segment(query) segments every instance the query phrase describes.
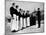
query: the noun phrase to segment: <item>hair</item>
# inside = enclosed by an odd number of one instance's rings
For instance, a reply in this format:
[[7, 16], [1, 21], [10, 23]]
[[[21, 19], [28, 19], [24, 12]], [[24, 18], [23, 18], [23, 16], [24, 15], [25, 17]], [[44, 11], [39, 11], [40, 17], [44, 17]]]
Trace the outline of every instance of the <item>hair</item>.
[[23, 12], [25, 13], [25, 9]]
[[40, 8], [37, 9], [40, 10]]
[[21, 7], [19, 10], [21, 11]]
[[18, 8], [18, 5], [16, 5], [16, 8]]
[[15, 5], [15, 3], [12, 3], [12, 5]]
[[26, 11], [29, 12], [29, 10]]

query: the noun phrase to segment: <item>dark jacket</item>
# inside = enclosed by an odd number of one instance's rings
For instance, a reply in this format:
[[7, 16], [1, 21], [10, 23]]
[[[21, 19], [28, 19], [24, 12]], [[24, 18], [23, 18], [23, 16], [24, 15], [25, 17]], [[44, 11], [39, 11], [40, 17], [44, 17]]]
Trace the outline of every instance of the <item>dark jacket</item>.
[[13, 18], [13, 14], [17, 14], [15, 15], [19, 16], [19, 14], [17, 10], [12, 7], [10, 7], [10, 13]]
[[10, 13], [13, 18], [13, 15], [15, 11], [16, 10], [12, 7], [10, 7]]
[[31, 16], [30, 19], [30, 26], [35, 25], [36, 24], [36, 20], [34, 16]]
[[38, 20], [41, 20], [40, 11], [37, 11]]

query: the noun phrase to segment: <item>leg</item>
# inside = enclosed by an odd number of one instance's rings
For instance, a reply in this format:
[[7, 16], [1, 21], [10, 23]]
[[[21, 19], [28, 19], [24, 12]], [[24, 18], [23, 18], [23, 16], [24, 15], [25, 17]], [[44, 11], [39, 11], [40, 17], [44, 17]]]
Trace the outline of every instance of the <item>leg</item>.
[[40, 28], [40, 21], [38, 21], [38, 28]]

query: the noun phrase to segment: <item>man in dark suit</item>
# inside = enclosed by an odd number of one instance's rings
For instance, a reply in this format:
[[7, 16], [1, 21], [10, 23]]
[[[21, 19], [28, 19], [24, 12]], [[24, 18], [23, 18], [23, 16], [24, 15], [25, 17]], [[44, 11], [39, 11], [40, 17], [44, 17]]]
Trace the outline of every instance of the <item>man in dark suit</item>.
[[[17, 9], [18, 9], [18, 5], [16, 5], [16, 9], [15, 9], [15, 3], [12, 3], [12, 6], [10, 7], [10, 14], [11, 14], [12, 19], [15, 19], [13, 18], [13, 14], [14, 14], [18, 16], [18, 12]], [[14, 30], [12, 30], [12, 32], [17, 32], [14, 27]], [[16, 18], [15, 18], [16, 19]], [[14, 23], [13, 24], [14, 24]], [[15, 25], [14, 25], [15, 26]]]
[[23, 11], [24, 12], [23, 16], [24, 20], [24, 28], [26, 28], [26, 13], [27, 12]]
[[38, 20], [38, 28], [40, 28], [40, 17], [41, 19], [40, 13], [40, 9], [39, 7], [37, 12]]
[[13, 13], [15, 12], [15, 8], [13, 7], [15, 7], [15, 3], [12, 3], [12, 7], [11, 5], [10, 10], [11, 17], [13, 17]]

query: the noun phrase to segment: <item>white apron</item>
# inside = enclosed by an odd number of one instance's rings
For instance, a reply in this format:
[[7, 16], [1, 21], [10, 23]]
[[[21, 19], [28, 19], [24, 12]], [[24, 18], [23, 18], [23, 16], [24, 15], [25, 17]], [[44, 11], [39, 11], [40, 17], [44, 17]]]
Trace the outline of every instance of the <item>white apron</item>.
[[22, 24], [23, 22], [22, 27], [24, 27], [24, 19], [22, 17], [22, 22], [23, 20]]
[[19, 30], [19, 16], [17, 16], [17, 30]]
[[14, 19], [11, 20], [12, 25], [11, 26], [11, 30], [16, 30], [17, 31], [18, 30], [17, 27], [16, 15], [14, 13], [13, 16]]
[[27, 17], [27, 26], [30, 26], [30, 17]]
[[20, 20], [17, 22], [19, 22], [18, 26], [18, 30], [20, 30]]
[[26, 27], [26, 18], [24, 18], [24, 27]]
[[20, 21], [20, 29], [22, 29], [23, 21], [21, 16]]

